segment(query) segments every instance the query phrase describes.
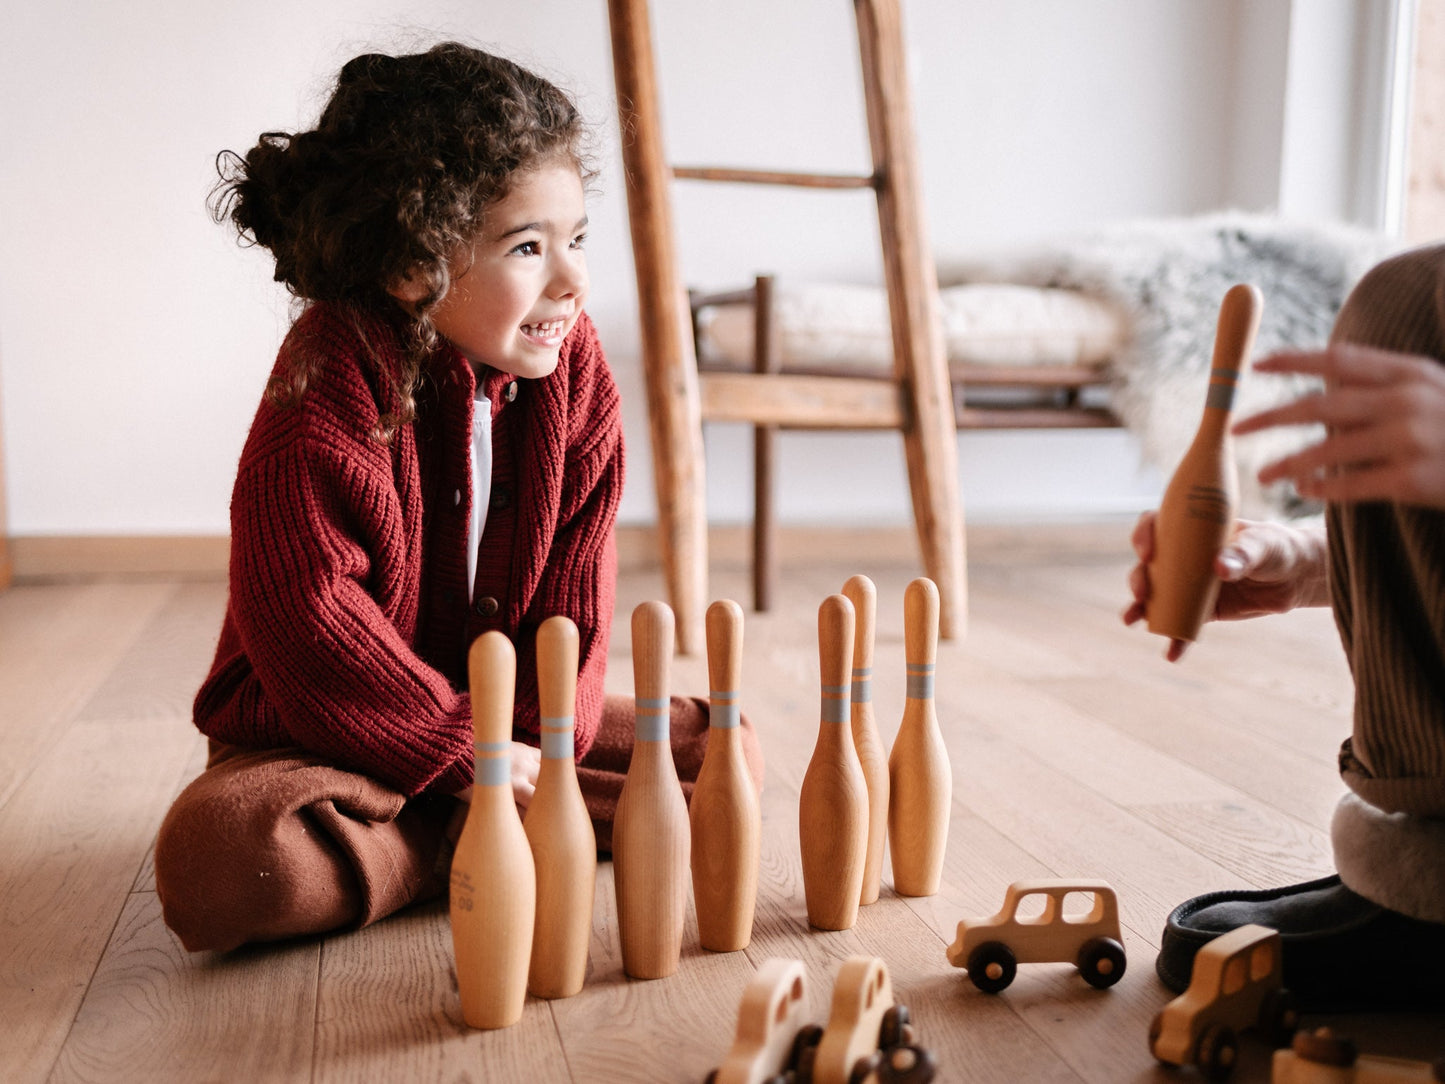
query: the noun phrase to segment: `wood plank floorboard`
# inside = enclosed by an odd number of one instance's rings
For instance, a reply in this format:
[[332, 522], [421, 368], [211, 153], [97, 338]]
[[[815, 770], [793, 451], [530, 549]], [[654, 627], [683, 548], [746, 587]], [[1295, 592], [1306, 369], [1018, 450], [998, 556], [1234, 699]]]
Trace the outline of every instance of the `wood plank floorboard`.
[[[916, 573], [906, 555], [850, 560], [837, 542], [787, 555], [774, 612], [746, 615], [742, 703], [767, 753], [760, 889], [752, 943], [742, 953], [716, 954], [699, 949], [691, 903], [681, 965], [671, 978], [639, 983], [622, 972], [611, 862], [599, 864], [587, 985], [576, 998], [528, 1001], [520, 1024], [497, 1032], [472, 1032], [461, 1021], [445, 902], [422, 905], [366, 929], [222, 955], [186, 953], [161, 919], [150, 852], [168, 803], [204, 767], [205, 743], [189, 722], [191, 698], [210, 660], [226, 598], [225, 584], [179, 578], [16, 587], [0, 599], [0, 791], [0, 1073], [8, 1081], [572, 1081], [578, 1084], [700, 1081], [730, 1045], [739, 998], [753, 970], [772, 955], [802, 959], [808, 968], [810, 1020], [825, 1021], [837, 969], [850, 954], [881, 955], [945, 1082], [1165, 1082], [1183, 1078], [1154, 1064], [1144, 1039], [1150, 1018], [1170, 997], [1152, 971], [1165, 914], [1184, 898], [1213, 888], [1281, 885], [1329, 870], [1328, 820], [1343, 789], [1332, 764], [1350, 720], [1350, 679], [1327, 611], [1212, 627], [1178, 666], [1161, 661], [1163, 641], [1119, 622], [1129, 564], [1125, 526], [1116, 551], [1029, 536], [970, 554], [970, 634], [939, 647], [937, 705], [956, 780], [941, 891], [921, 900], [896, 896], [886, 861], [882, 894], [849, 931], [817, 932], [806, 925], [796, 799], [819, 729], [816, 608], [856, 571], [878, 584], [874, 703], [884, 743], [895, 737], [904, 707], [903, 588]], [[1129, 967], [1114, 989], [1092, 990], [1069, 964], [1025, 965], [1002, 996], [983, 995], [944, 956], [959, 919], [996, 912], [1008, 883], [1030, 876], [1103, 876], [1119, 890]], [[1443, 1054], [1439, 1015], [1329, 1018], [1367, 1049], [1419, 1057]], [[657, 568], [624, 561], [609, 657], [608, 690], [631, 693], [630, 609], [664, 592]], [[747, 568], [726, 556], [713, 569], [714, 597], [749, 598]], [[699, 655], [675, 660], [672, 692], [707, 695], [706, 660]], [[1268, 1080], [1268, 1052], [1246, 1041], [1235, 1082]]]

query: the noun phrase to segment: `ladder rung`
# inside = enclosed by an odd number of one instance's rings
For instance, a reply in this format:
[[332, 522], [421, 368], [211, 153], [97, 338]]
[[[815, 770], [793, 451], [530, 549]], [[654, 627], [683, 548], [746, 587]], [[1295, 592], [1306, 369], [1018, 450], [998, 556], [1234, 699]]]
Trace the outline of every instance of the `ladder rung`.
[[675, 179], [700, 180], [785, 186], [840, 189], [852, 189], [875, 188], [876, 175], [853, 175], [802, 173], [713, 167], [673, 167], [670, 172]]

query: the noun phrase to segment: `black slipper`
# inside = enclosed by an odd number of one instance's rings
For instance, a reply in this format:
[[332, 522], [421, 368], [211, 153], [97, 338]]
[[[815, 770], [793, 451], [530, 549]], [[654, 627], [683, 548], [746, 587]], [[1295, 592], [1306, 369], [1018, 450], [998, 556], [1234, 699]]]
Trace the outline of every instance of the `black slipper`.
[[1252, 922], [1281, 932], [1284, 984], [1303, 1011], [1326, 1012], [1432, 1008], [1445, 1004], [1445, 924], [1420, 921], [1386, 909], [1354, 893], [1335, 876], [1274, 890], [1214, 892], [1181, 903], [1168, 917], [1155, 967], [1162, 982], [1177, 993], [1188, 987], [1195, 952], [1215, 936]]

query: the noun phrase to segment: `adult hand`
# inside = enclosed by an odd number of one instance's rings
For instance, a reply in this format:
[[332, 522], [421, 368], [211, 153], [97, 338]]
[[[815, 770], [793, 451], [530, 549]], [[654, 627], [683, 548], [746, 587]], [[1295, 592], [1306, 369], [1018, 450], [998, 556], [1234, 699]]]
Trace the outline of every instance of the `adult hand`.
[[1326, 438], [1310, 447], [1264, 466], [1258, 476], [1262, 485], [1287, 478], [1303, 496], [1328, 501], [1386, 501], [1445, 509], [1445, 365], [1432, 359], [1343, 343], [1319, 351], [1277, 353], [1254, 364], [1256, 372], [1290, 373], [1323, 377], [1327, 389], [1241, 420], [1232, 429], [1239, 436], [1281, 426], [1322, 423], [1328, 428]]
[[[1283, 612], [1302, 606], [1328, 605], [1326, 544], [1324, 528], [1301, 528], [1273, 522], [1237, 520], [1214, 568], [1221, 582], [1211, 620], [1235, 620]], [[1145, 616], [1149, 596], [1148, 565], [1154, 554], [1156, 513], [1146, 511], [1137, 522], [1131, 539], [1138, 561], [1128, 577], [1133, 600], [1122, 615], [1125, 625], [1133, 625]], [[1182, 658], [1188, 642], [1171, 638], [1165, 657], [1172, 662]]]

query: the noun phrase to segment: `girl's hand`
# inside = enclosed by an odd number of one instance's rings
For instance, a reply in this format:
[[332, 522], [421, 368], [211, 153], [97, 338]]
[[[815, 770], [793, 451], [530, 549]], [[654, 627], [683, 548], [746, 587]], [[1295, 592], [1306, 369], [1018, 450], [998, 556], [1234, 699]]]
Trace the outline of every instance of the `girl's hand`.
[[1266, 465], [1257, 476], [1263, 485], [1287, 478], [1303, 496], [1329, 501], [1386, 501], [1445, 509], [1445, 365], [1432, 359], [1341, 343], [1320, 351], [1279, 353], [1255, 363], [1256, 372], [1314, 375], [1325, 379], [1326, 390], [1243, 419], [1232, 430], [1242, 435], [1280, 426], [1324, 423], [1328, 435], [1315, 445]]
[[528, 807], [535, 792], [536, 783], [539, 775], [541, 754], [539, 748], [526, 744], [513, 741], [512, 745], [511, 772], [511, 782], [518, 811], [524, 813]]
[[[1233, 620], [1284, 612], [1301, 606], [1328, 605], [1327, 566], [1324, 529], [1293, 528], [1279, 523], [1238, 520], [1214, 567], [1221, 583], [1211, 620]], [[1129, 574], [1129, 583], [1133, 599], [1122, 615], [1125, 624], [1132, 625], [1144, 617], [1150, 592], [1147, 566], [1153, 556], [1156, 513], [1146, 512], [1138, 519], [1131, 541], [1139, 561]], [[1172, 639], [1165, 656], [1171, 662], [1182, 658], [1188, 642]]]
[[[513, 741], [511, 753], [511, 783], [518, 812], [525, 812], [534, 794], [540, 768], [540, 749], [527, 744]], [[464, 803], [470, 803], [472, 794], [472, 786], [457, 792], [455, 796]]]

